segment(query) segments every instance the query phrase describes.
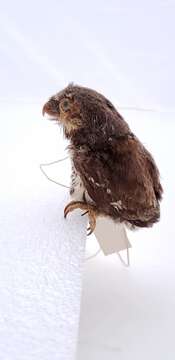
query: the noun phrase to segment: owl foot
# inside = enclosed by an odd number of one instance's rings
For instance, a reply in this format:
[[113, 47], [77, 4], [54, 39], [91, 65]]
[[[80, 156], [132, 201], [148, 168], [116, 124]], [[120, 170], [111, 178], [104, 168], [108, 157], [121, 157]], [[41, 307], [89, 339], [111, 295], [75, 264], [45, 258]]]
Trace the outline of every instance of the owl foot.
[[89, 222], [89, 226], [87, 230], [88, 231], [87, 235], [89, 236], [95, 229], [96, 225], [96, 219], [97, 213], [96, 215], [95, 207], [94, 206], [81, 201], [72, 201], [65, 207], [64, 212], [64, 217], [66, 218], [69, 212], [71, 212], [76, 209], [78, 209], [85, 210], [84, 216], [86, 212], [87, 214], [88, 212]]

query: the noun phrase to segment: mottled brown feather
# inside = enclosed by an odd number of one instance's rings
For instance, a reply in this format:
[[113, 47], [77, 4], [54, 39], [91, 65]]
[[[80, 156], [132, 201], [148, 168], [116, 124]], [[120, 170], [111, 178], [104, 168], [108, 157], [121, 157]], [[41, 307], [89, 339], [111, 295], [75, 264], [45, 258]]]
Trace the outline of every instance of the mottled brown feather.
[[[127, 123], [115, 108], [111, 102], [102, 95], [93, 90], [78, 86], [70, 85], [61, 92], [51, 98], [51, 100], [44, 106], [44, 110], [51, 114], [52, 110], [51, 101], [55, 100], [55, 111], [60, 121], [63, 125], [65, 136], [70, 139], [70, 149], [72, 161], [76, 171], [79, 175], [86, 191], [96, 207], [99, 214], [108, 216], [117, 221], [129, 223], [131, 226], [148, 227], [159, 220], [160, 214], [160, 210], [159, 201], [161, 200], [163, 191], [160, 182], [159, 171], [152, 156], [142, 144], [139, 140], [131, 131]], [[65, 98], [70, 100], [70, 108], [62, 115], [59, 108], [59, 102]]]

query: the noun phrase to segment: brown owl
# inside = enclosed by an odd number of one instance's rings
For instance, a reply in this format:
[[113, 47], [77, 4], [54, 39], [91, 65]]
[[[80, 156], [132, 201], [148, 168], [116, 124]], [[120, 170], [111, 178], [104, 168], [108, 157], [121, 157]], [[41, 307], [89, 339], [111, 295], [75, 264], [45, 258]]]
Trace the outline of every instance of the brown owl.
[[162, 187], [160, 182], [158, 169], [153, 158], [135, 135], [131, 131], [127, 123], [119, 113], [111, 102], [98, 92], [87, 88], [71, 84], [67, 87], [52, 97], [43, 107], [43, 114], [46, 113], [50, 115], [63, 126], [65, 137], [70, 140], [69, 150], [72, 163], [72, 182], [70, 192], [74, 199], [65, 207], [64, 216], [75, 209], [79, 208], [88, 213], [89, 219], [89, 234], [94, 231], [96, 224], [96, 217], [100, 215], [107, 216], [118, 222], [123, 222], [133, 228], [138, 227], [149, 227], [159, 220], [160, 216], [160, 208], [159, 203], [162, 197]]

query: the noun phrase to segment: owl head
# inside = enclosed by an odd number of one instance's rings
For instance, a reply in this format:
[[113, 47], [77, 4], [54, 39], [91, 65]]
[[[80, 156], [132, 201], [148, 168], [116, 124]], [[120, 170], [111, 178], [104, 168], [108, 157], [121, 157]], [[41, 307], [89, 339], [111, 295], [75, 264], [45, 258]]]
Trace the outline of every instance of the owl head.
[[66, 136], [69, 137], [73, 136], [75, 133], [81, 129], [86, 128], [90, 130], [97, 128], [104, 125], [104, 121], [106, 121], [110, 114], [112, 112], [116, 111], [112, 103], [103, 96], [95, 91], [85, 87], [77, 86], [70, 84], [64, 89], [50, 98], [43, 107], [43, 116], [46, 112], [49, 115], [59, 123], [63, 125], [65, 132]]
[[[43, 115], [46, 113], [63, 126], [65, 137], [73, 139], [77, 138], [83, 142], [88, 139], [91, 142], [103, 142], [109, 136], [113, 134], [122, 133], [129, 129], [127, 124], [122, 117], [117, 111], [111, 102], [102, 95], [94, 90], [85, 87], [69, 84], [66, 88], [54, 95], [48, 100], [43, 107]], [[86, 136], [86, 140], [82, 138]]]

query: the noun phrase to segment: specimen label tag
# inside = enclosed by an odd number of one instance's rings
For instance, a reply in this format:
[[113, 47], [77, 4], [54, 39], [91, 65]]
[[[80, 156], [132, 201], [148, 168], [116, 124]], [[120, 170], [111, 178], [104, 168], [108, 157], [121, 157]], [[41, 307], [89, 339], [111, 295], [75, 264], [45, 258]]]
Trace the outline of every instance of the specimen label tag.
[[131, 248], [132, 247], [128, 239], [127, 234], [125, 228], [123, 224], [117, 224], [113, 221], [110, 219], [103, 217], [98, 217], [97, 220], [96, 224], [96, 228], [94, 232], [98, 242], [105, 256], [106, 255], [107, 255]]

